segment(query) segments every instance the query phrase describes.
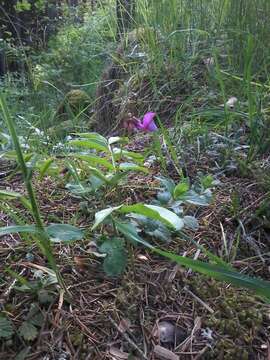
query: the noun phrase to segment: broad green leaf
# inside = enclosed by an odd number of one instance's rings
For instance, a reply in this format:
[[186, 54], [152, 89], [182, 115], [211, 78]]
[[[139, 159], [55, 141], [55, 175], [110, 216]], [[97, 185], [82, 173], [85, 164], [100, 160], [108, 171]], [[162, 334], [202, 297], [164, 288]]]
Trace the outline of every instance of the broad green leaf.
[[70, 141], [70, 145], [73, 146], [82, 147], [88, 149], [94, 149], [98, 151], [107, 152], [108, 152], [108, 147], [103, 144], [104, 143], [97, 140], [92, 140], [86, 139], [84, 140], [72, 140]]
[[153, 246], [140, 237], [136, 229], [133, 225], [129, 223], [125, 223], [117, 221], [115, 221], [115, 225], [118, 231], [123, 234], [126, 238], [134, 244], [138, 243], [147, 247], [148, 248], [152, 249], [154, 247]]
[[158, 239], [164, 242], [170, 243], [171, 239], [171, 233], [165, 225], [159, 221], [151, 219], [145, 216], [133, 213], [129, 216], [133, 219], [138, 223], [140, 229], [142, 229], [144, 233], [150, 236]]
[[84, 235], [82, 230], [74, 226], [67, 224], [53, 224], [46, 227], [46, 231], [49, 236], [50, 236], [51, 240], [52, 241], [56, 243], [61, 242], [70, 242], [82, 239]]
[[126, 252], [124, 246], [123, 241], [120, 239], [115, 237], [104, 241], [99, 248], [99, 252], [107, 254], [106, 258], [104, 259], [103, 266], [104, 270], [108, 276], [119, 276], [124, 270], [126, 266], [127, 260]]
[[184, 225], [184, 224], [183, 220], [176, 215], [176, 214], [169, 210], [165, 208], [159, 206], [153, 205], [148, 205], [139, 203], [134, 205], [124, 206], [121, 207], [120, 211], [124, 213], [128, 213], [132, 212], [146, 216], [155, 220], [161, 221], [163, 223], [177, 231], [182, 229]]
[[93, 174], [105, 183], [109, 183], [109, 181], [105, 175], [98, 169], [94, 167], [90, 166], [88, 166], [88, 168], [92, 174]]
[[120, 170], [129, 171], [141, 171], [147, 173], [150, 171], [146, 168], [133, 163], [129, 163], [125, 162], [126, 163], [120, 163], [119, 168]]
[[2, 227], [0, 229], [0, 236], [3, 235], [5, 235], [17, 233], [34, 233], [38, 231], [35, 225], [24, 225], [18, 226], [14, 225], [16, 226], [12, 226]]
[[1, 316], [0, 317], [0, 339], [3, 338], [9, 338], [13, 335], [14, 331], [13, 328], [12, 323], [8, 318]]
[[80, 139], [72, 140], [69, 144], [73, 145], [90, 149], [94, 149], [98, 151], [110, 152], [109, 151], [108, 143], [106, 139], [106, 138], [101, 135], [97, 133], [79, 133], [75, 135], [81, 136], [80, 137]]
[[37, 329], [34, 325], [27, 321], [24, 321], [21, 325], [18, 330], [19, 330], [19, 334], [27, 341], [31, 341], [35, 339], [37, 337], [38, 333]]
[[73, 154], [72, 155], [73, 157], [84, 161], [90, 164], [91, 165], [100, 165], [105, 167], [110, 170], [114, 170], [114, 168], [112, 164], [107, 160], [106, 159], [95, 155]]
[[93, 230], [99, 226], [103, 221], [115, 211], [122, 207], [120, 206], [116, 207], [112, 207], [104, 209], [100, 211], [95, 214], [95, 222], [92, 228], [92, 230]]
[[208, 192], [207, 193], [199, 194], [197, 193], [193, 190], [189, 190], [188, 193], [185, 194], [180, 198], [184, 201], [193, 205], [204, 206], [208, 206], [210, 202], [210, 196]]
[[181, 196], [185, 194], [189, 189], [189, 184], [185, 182], [181, 182], [183, 183], [179, 183], [174, 189], [173, 194], [174, 199], [176, 199]]
[[115, 160], [119, 160], [120, 158], [124, 158], [131, 159], [135, 161], [140, 162], [140, 163], [144, 161], [145, 157], [143, 154], [129, 151], [127, 150], [116, 148], [114, 148], [113, 151], [114, 156]]
[[157, 199], [160, 203], [162, 205], [168, 204], [169, 200], [170, 201], [172, 197], [169, 191], [159, 191], [157, 195]]
[[174, 181], [172, 179], [163, 177], [156, 177], [156, 179], [160, 181], [160, 182], [171, 195], [173, 196], [175, 185]]
[[80, 136], [78, 137], [83, 138], [91, 140], [95, 140], [107, 145], [108, 144], [107, 139], [98, 133], [94, 132], [89, 132], [91, 133], [77, 133], [74, 135]]
[[13, 199], [20, 198], [22, 195], [20, 193], [11, 191], [3, 190], [1, 188], [0, 193], [0, 199], [6, 200], [4, 199]]

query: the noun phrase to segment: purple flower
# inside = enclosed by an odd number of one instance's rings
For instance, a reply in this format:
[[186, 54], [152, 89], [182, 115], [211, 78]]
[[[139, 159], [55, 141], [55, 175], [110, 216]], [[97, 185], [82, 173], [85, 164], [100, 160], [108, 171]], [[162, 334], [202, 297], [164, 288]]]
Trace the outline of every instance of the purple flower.
[[149, 112], [144, 115], [143, 119], [139, 119], [135, 118], [136, 120], [135, 127], [140, 130], [147, 132], [153, 132], [157, 130], [158, 129], [154, 121], [154, 119], [156, 115], [157, 114], [153, 112]]

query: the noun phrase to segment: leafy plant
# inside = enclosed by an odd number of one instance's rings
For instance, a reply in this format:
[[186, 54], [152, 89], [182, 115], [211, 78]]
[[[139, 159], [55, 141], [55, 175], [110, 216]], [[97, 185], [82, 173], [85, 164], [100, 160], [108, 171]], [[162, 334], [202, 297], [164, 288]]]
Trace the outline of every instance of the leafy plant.
[[[35, 221], [35, 225], [13, 226], [2, 228], [0, 228], [1, 235], [17, 232], [30, 232], [35, 234], [36, 243], [48, 260], [51, 267], [56, 274], [58, 280], [62, 287], [65, 288], [64, 282], [58, 270], [53, 254], [51, 246], [50, 235], [55, 233], [55, 239], [58, 235], [50, 228], [45, 229], [42, 219], [33, 187], [31, 180], [33, 172], [33, 167], [28, 168], [22, 151], [13, 120], [5, 101], [4, 96], [0, 93], [0, 107], [14, 145], [19, 165], [22, 172], [28, 195], [31, 208], [31, 213]], [[56, 231], [58, 234], [59, 227], [56, 227]], [[72, 238], [75, 236], [72, 233]], [[65, 239], [67, 238], [65, 232]]]
[[119, 275], [124, 270], [126, 263], [126, 255], [123, 242], [118, 235], [118, 225], [122, 220], [123, 215], [127, 215], [127, 218], [132, 218], [132, 221], [126, 224], [131, 231], [142, 232], [150, 236], [163, 241], [164, 242], [169, 242], [171, 238], [171, 233], [180, 231], [184, 226], [184, 221], [173, 212], [165, 208], [159, 206], [143, 204], [138, 203], [133, 205], [123, 205], [107, 208], [100, 211], [95, 214], [95, 222], [91, 230], [93, 230], [102, 225], [110, 226], [113, 230], [116, 236], [110, 238], [106, 235], [106, 240], [99, 249], [102, 252], [107, 253], [107, 256], [104, 261], [103, 268], [108, 275]]
[[12, 323], [8, 318], [1, 315], [0, 316], [0, 339], [3, 338], [9, 338], [13, 335], [14, 331], [12, 324]]
[[[82, 134], [77, 134], [80, 138], [70, 141], [70, 146], [73, 148], [83, 148], [83, 152], [73, 152], [67, 156], [72, 159], [72, 163], [69, 163], [69, 168], [75, 182], [67, 184], [67, 188], [76, 195], [85, 196], [90, 193], [95, 194], [100, 194], [100, 191], [106, 189], [111, 189], [117, 186], [130, 171], [149, 172], [142, 164], [144, 157], [143, 155], [125, 150], [122, 146], [127, 143], [127, 138], [117, 137], [112, 137], [108, 139], [96, 133], [84, 133]], [[78, 168], [87, 174], [91, 176], [82, 180], [78, 174]]]
[[120, 238], [114, 237], [112, 238], [107, 238], [103, 239], [102, 243], [99, 247], [99, 252], [106, 254], [103, 264], [103, 268], [106, 274], [110, 276], [118, 276], [123, 272], [125, 268], [127, 263], [127, 259], [126, 252], [123, 240]]

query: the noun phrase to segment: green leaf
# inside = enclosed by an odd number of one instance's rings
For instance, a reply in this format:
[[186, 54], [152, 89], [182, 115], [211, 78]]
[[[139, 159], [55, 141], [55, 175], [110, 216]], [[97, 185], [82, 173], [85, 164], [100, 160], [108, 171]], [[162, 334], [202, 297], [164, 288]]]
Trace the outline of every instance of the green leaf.
[[163, 177], [156, 177], [156, 179], [160, 181], [160, 182], [169, 193], [173, 196], [175, 185], [174, 181], [172, 179]]
[[101, 142], [105, 145], [105, 144], [109, 144], [108, 143], [105, 137], [104, 137], [98, 133], [94, 132], [89, 132], [91, 133], [76, 133], [75, 135], [79, 136], [81, 138], [85, 138], [91, 140], [95, 140]]
[[109, 149], [107, 139], [102, 136], [96, 133], [80, 133], [76, 135], [78, 135], [82, 138], [80, 139], [70, 141], [70, 144], [73, 145], [89, 149], [94, 149], [98, 151], [110, 152], [109, 151]]
[[253, 278], [230, 269], [223, 266], [215, 265], [204, 262], [199, 260], [195, 260], [191, 259], [158, 249], [153, 246], [144, 240], [139, 236], [137, 232], [131, 231], [125, 224], [116, 222], [116, 226], [119, 232], [120, 232], [128, 239], [142, 244], [156, 253], [169, 259], [181, 265], [208, 276], [216, 279], [222, 281], [233, 284], [233, 285], [253, 290], [257, 294], [264, 297], [270, 303], [270, 282], [262, 280], [257, 278]]
[[112, 207], [105, 209], [104, 209], [100, 211], [95, 214], [95, 222], [92, 228], [92, 230], [93, 230], [98, 227], [101, 223], [103, 223], [105, 219], [109, 216], [115, 211], [120, 208], [122, 207], [120, 206], [116, 206], [118, 207]]
[[143, 232], [152, 237], [154, 237], [164, 242], [169, 243], [171, 240], [171, 234], [167, 227], [162, 223], [159, 221], [154, 220], [142, 215], [136, 214], [131, 214], [130, 217], [135, 220], [143, 231]]
[[140, 153], [133, 152], [122, 149], [116, 148], [114, 148], [113, 151], [114, 156], [115, 160], [119, 160], [120, 158], [124, 158], [131, 159], [140, 163], [144, 162], [145, 156]]
[[12, 323], [8, 318], [0, 316], [0, 339], [3, 338], [9, 338], [13, 335], [14, 331], [13, 328]]
[[94, 167], [90, 166], [88, 166], [88, 168], [92, 174], [93, 174], [105, 183], [109, 183], [109, 181], [105, 175], [98, 169]]
[[114, 237], [114, 238], [106, 240], [99, 248], [99, 252], [107, 254], [106, 258], [104, 259], [103, 266], [105, 273], [110, 276], [118, 276], [123, 273], [127, 263], [127, 258], [126, 253], [123, 242], [121, 239]]
[[29, 347], [31, 346], [27, 347], [21, 350], [16, 356], [14, 360], [25, 360], [30, 352], [31, 351], [31, 347]]
[[190, 229], [194, 231], [198, 230], [199, 226], [198, 222], [196, 218], [192, 216], [184, 216], [184, 218], [183, 218], [185, 226]]
[[189, 189], [189, 184], [187, 182], [183, 182], [176, 185], [176, 187], [174, 189], [173, 195], [174, 199], [176, 199], [181, 196], [185, 194]]
[[45, 160], [41, 167], [40, 166], [39, 173], [39, 179], [42, 179], [45, 175], [50, 166], [52, 165], [55, 159], [54, 158], [50, 158], [46, 160]]
[[0, 236], [3, 235], [5, 235], [17, 233], [34, 233], [38, 231], [35, 225], [22, 225], [20, 226], [13, 226], [1, 227], [0, 230]]
[[90, 164], [91, 165], [95, 165], [93, 166], [99, 165], [103, 166], [110, 170], [114, 170], [114, 168], [112, 164], [107, 160], [104, 158], [94, 155], [75, 154], [71, 154], [73, 157], [84, 161]]
[[21, 325], [18, 330], [19, 330], [19, 334], [27, 341], [31, 341], [35, 339], [37, 337], [38, 333], [37, 329], [34, 325], [27, 321], [24, 321]]
[[89, 194], [93, 192], [93, 190], [92, 186], [86, 186], [83, 184], [78, 184], [68, 183], [67, 185], [66, 183], [66, 188], [73, 194], [77, 196], [83, 196]]
[[165, 208], [159, 206], [153, 205], [148, 205], [139, 203], [134, 205], [124, 206], [121, 207], [120, 211], [124, 213], [128, 213], [132, 212], [146, 216], [155, 220], [161, 221], [163, 223], [177, 231], [182, 229], [184, 225], [184, 224], [183, 220], [176, 215], [176, 214], [169, 210]]
[[134, 244], [138, 243], [143, 245], [147, 247], [148, 248], [153, 249], [154, 247], [147, 242], [138, 235], [138, 231], [136, 229], [133, 225], [129, 223], [125, 223], [117, 221], [115, 221], [115, 225], [118, 231], [123, 234], [126, 238]]
[[266, 281], [256, 278], [252, 278], [248, 276], [235, 271], [230, 270], [219, 266], [206, 263], [199, 260], [188, 259], [188, 258], [164, 251], [156, 248], [155, 249], [151, 248], [157, 253], [168, 258], [173, 261], [181, 265], [191, 268], [192, 270], [197, 271], [210, 277], [241, 287], [250, 289], [254, 291], [259, 295], [266, 297], [270, 302], [270, 282]]
[[211, 188], [213, 185], [214, 179], [211, 175], [207, 175], [207, 176], [202, 177], [200, 180], [203, 187], [205, 189]]
[[42, 313], [40, 311], [39, 313], [33, 316], [29, 319], [28, 320], [31, 324], [38, 327], [42, 327], [42, 325], [44, 322], [44, 317]]
[[182, 200], [193, 205], [204, 206], [208, 206], [210, 202], [211, 198], [211, 193], [210, 193], [206, 190], [203, 194], [199, 194], [197, 193], [193, 190], [189, 190], [188, 193], [187, 193], [181, 197]]
[[110, 186], [114, 186], [118, 185], [118, 184], [122, 178], [126, 177], [127, 172], [119, 172], [117, 173], [116, 174], [107, 176], [107, 182]]
[[0, 199], [4, 200], [7, 199], [13, 199], [20, 198], [22, 195], [20, 193], [11, 191], [4, 190], [0, 190]]
[[147, 173], [149, 173], [149, 170], [146, 168], [142, 166], [140, 166], [134, 163], [130, 163], [126, 162], [125, 163], [121, 163], [119, 164], [119, 168], [120, 170], [129, 171], [141, 171]]
[[70, 242], [82, 239], [84, 235], [82, 230], [74, 226], [67, 224], [53, 224], [46, 227], [46, 231], [49, 236], [50, 236], [51, 240], [52, 241], [56, 243], [61, 242]]
[[160, 203], [162, 205], [168, 204], [168, 203], [171, 199], [172, 197], [169, 191], [161, 191], [163, 192], [158, 192], [157, 197], [157, 199]]

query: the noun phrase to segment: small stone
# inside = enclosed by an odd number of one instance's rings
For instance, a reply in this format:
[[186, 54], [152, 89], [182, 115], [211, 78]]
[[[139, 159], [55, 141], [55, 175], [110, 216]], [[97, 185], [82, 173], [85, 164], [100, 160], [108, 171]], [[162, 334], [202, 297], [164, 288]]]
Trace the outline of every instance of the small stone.
[[161, 343], [166, 344], [176, 344], [176, 345], [180, 343], [185, 339], [187, 335], [184, 331], [174, 324], [168, 321], [161, 321], [157, 326], [157, 328], [155, 332], [156, 337], [158, 337]]

